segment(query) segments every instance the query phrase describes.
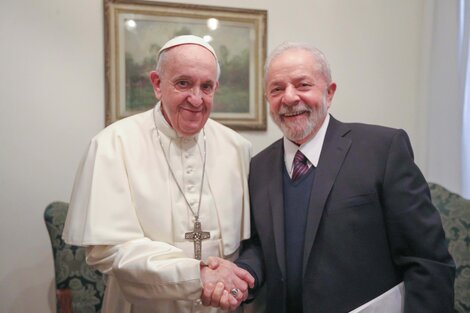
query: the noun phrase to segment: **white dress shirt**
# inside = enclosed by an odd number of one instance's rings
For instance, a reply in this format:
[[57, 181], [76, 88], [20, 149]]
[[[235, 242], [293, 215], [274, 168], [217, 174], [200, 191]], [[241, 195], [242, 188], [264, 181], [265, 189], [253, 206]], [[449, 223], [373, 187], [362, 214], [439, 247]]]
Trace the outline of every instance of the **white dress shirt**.
[[317, 167], [319, 160], [322, 148], [329, 122], [330, 118], [328, 113], [324, 120], [322, 125], [315, 136], [307, 142], [299, 146], [291, 141], [285, 137], [283, 138], [284, 144], [284, 157], [285, 165], [290, 177], [292, 177], [293, 165], [293, 160], [298, 149], [306, 156], [308, 160], [307, 164], [309, 167], [313, 165], [313, 166]]

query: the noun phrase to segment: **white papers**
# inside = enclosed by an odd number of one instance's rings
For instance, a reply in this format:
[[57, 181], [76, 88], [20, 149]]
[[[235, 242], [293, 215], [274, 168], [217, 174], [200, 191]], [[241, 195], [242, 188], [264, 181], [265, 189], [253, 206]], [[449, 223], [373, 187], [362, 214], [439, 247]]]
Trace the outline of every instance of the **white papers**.
[[348, 313], [403, 313], [404, 297], [404, 284], [402, 281], [401, 283], [377, 297]]

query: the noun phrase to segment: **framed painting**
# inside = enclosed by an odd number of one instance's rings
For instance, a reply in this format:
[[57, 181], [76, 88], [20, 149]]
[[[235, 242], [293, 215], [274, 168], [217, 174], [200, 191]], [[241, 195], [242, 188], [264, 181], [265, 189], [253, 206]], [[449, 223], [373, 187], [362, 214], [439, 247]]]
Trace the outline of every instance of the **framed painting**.
[[157, 103], [147, 74], [156, 67], [156, 54], [166, 41], [176, 36], [190, 34], [202, 37], [213, 46], [217, 54], [221, 68], [221, 75], [219, 81], [219, 88], [215, 94], [212, 118], [236, 130], [266, 130], [266, 107], [263, 95], [263, 69], [266, 57], [267, 10], [244, 9], [135, 0], [104, 0], [105, 40], [105, 66], [106, 106], [105, 119], [106, 126], [117, 120], [152, 108]]

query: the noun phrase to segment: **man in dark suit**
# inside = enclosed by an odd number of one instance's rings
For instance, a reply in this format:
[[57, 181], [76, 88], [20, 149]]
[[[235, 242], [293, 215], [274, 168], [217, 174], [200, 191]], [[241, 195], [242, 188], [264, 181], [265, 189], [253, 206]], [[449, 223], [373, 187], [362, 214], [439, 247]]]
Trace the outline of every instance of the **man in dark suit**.
[[[252, 159], [249, 180], [252, 221], [252, 238], [243, 243], [243, 248], [236, 264], [252, 273], [256, 280], [254, 295], [259, 287], [265, 283], [267, 290], [266, 313], [338, 313], [349, 312], [363, 306], [362, 312], [453, 313], [453, 286], [455, 266], [447, 248], [439, 214], [432, 205], [426, 181], [413, 160], [413, 154], [408, 135], [402, 130], [356, 123], [342, 123], [327, 114], [337, 86], [332, 81], [328, 64], [323, 54], [309, 45], [297, 43], [285, 43], [276, 49], [267, 61], [265, 92], [273, 119], [285, 135]], [[211, 299], [206, 295], [205, 304], [210, 304]], [[218, 263], [229, 266], [225, 260]], [[212, 301], [220, 295], [213, 294]]]

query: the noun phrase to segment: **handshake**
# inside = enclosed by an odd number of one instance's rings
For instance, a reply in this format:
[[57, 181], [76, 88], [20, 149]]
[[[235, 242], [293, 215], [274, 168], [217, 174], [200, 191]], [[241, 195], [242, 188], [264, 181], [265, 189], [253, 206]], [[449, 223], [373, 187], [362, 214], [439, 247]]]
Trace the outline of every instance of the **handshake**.
[[201, 279], [203, 286], [201, 297], [202, 303], [206, 306], [218, 307], [224, 310], [228, 310], [232, 311], [238, 308], [241, 303], [248, 298], [248, 289], [254, 287], [255, 280], [250, 273], [227, 260], [216, 257], [209, 257], [206, 265], [201, 265]]

